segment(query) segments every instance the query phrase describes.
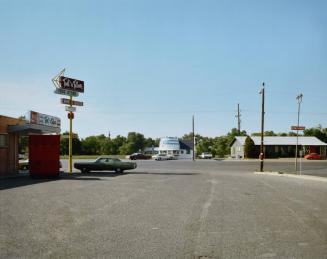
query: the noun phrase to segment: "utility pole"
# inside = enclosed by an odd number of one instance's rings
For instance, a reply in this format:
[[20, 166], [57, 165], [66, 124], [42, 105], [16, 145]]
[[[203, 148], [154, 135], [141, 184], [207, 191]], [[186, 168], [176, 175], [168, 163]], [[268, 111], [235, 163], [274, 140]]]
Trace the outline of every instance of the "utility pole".
[[298, 110], [297, 127], [297, 132], [296, 143], [295, 160], [295, 173], [297, 173], [297, 165], [298, 149], [298, 133], [299, 123], [300, 111], [300, 107], [302, 100], [303, 95], [302, 93], [300, 94], [296, 97], [298, 104]]
[[263, 172], [264, 164], [264, 116], [265, 112], [264, 111], [265, 93], [265, 85], [263, 82], [261, 91], [258, 93], [262, 95], [262, 103], [261, 120], [261, 138], [260, 153], [260, 157], [259, 155], [260, 161], [260, 172]]
[[240, 116], [241, 118], [239, 104], [238, 102], [238, 106], [237, 115], [234, 116], [238, 118], [238, 134], [240, 137], [241, 129], [241, 123]]
[[192, 131], [193, 145], [193, 158], [192, 158], [194, 162], [195, 160], [195, 138], [194, 123], [194, 114], [192, 117]]

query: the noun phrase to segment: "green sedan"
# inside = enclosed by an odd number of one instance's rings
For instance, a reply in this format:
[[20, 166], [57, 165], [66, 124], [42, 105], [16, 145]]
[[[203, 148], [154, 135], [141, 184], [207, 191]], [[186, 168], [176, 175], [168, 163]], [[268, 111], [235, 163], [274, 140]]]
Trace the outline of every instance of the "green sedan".
[[138, 165], [134, 162], [128, 162], [120, 161], [122, 160], [116, 158], [104, 157], [103, 156], [98, 158], [95, 161], [91, 162], [78, 162], [74, 163], [74, 167], [79, 170], [81, 170], [82, 173], [86, 173], [92, 171], [102, 171], [100, 170], [114, 171], [117, 173], [123, 173], [123, 171], [128, 170], [135, 169]]

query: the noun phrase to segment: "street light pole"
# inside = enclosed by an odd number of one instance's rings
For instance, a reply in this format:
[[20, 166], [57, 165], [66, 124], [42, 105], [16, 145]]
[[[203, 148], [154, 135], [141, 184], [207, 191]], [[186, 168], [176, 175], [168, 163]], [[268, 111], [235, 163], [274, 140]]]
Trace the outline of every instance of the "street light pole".
[[264, 162], [264, 116], [265, 112], [264, 111], [265, 93], [265, 85], [263, 82], [261, 91], [259, 92], [262, 96], [262, 104], [261, 121], [261, 138], [260, 153], [260, 157], [259, 155], [260, 161], [260, 172], [263, 172]]
[[192, 131], [193, 145], [193, 151], [192, 160], [195, 161], [195, 137], [194, 122], [194, 114], [192, 117]]
[[[303, 95], [302, 93], [300, 94], [296, 97], [298, 104], [298, 113], [297, 124], [297, 128], [300, 128], [299, 127], [299, 123], [300, 111], [300, 107], [302, 100]], [[298, 149], [298, 129], [297, 129], [296, 145], [295, 158], [295, 171], [297, 174], [297, 165]]]

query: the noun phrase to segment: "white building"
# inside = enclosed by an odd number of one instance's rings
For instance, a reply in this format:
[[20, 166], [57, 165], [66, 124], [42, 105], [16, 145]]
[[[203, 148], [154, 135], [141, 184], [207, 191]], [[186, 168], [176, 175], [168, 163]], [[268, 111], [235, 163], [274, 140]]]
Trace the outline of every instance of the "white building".
[[160, 139], [160, 142], [158, 150], [159, 154], [173, 155], [176, 159], [192, 159], [193, 157], [193, 143], [192, 141], [184, 140], [179, 140], [178, 138], [174, 137], [166, 137]]

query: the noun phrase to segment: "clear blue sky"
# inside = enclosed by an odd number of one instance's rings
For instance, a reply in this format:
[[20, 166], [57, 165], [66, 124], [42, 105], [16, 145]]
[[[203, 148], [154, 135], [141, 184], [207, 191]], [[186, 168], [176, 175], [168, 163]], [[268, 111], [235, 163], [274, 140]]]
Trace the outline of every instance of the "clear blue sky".
[[59, 103], [60, 96], [53, 93], [52, 77], [62, 69], [66, 67], [66, 76], [85, 80], [85, 93], [77, 99], [86, 102], [84, 107], [78, 107], [74, 122], [74, 130], [82, 137], [95, 134], [108, 133], [125, 135], [130, 131], [140, 132], [150, 137], [179, 136], [191, 131], [191, 116], [195, 114], [197, 133], [209, 136], [223, 135], [238, 124], [235, 116], [238, 102], [242, 111], [242, 128], [250, 133], [260, 131], [260, 97], [259, 92], [262, 82], [266, 82], [266, 129], [278, 132], [288, 132], [297, 119], [296, 94], [303, 93], [301, 124], [311, 128], [320, 124], [327, 128], [327, 1], [276, 0], [240, 1], [203, 0], [191, 1], [166, 0], [74, 1], [31, 1], [0, 0], [0, 17], [0, 115], [19, 116], [29, 109], [58, 116], [62, 119], [62, 131], [68, 130], [68, 121], [64, 106]]

